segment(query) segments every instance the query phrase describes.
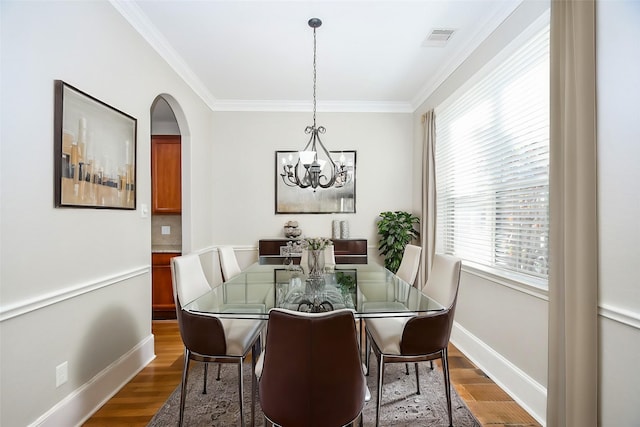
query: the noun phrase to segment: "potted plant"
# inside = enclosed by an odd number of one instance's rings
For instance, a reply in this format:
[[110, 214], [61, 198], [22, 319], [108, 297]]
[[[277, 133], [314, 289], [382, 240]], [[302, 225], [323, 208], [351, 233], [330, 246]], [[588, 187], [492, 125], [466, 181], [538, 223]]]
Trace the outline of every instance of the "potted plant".
[[419, 237], [419, 231], [414, 227], [420, 222], [419, 218], [407, 212], [401, 211], [392, 212], [388, 211], [380, 214], [381, 219], [377, 222], [377, 230], [380, 237], [378, 249], [384, 257], [384, 266], [391, 271], [396, 273], [400, 265], [406, 245], [411, 242], [411, 240]]

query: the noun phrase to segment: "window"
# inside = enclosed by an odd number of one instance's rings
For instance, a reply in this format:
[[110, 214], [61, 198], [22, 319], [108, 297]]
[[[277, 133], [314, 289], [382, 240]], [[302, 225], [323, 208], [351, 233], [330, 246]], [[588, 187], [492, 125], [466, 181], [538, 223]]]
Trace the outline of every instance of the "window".
[[436, 239], [436, 250], [460, 257], [467, 263], [501, 275], [510, 276], [525, 282], [545, 283], [548, 275], [549, 183], [549, 27], [547, 23], [544, 29], [531, 32], [522, 43], [490, 71], [453, 96], [436, 110], [436, 132], [435, 153], [437, 202]]

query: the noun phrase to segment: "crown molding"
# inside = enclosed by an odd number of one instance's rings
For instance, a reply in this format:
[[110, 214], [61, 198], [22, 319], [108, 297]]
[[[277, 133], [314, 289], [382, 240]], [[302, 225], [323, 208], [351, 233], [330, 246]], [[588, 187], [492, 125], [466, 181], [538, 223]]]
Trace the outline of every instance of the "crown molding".
[[134, 2], [126, 0], [109, 0], [113, 6], [170, 66], [213, 111], [216, 98], [211, 94], [203, 83], [192, 71], [187, 65], [183, 59], [171, 46], [166, 39], [149, 20], [139, 7]]
[[[263, 100], [229, 100], [217, 99], [214, 104], [213, 111], [230, 111], [279, 112], [311, 112], [313, 107], [312, 102], [308, 101], [275, 100], [271, 101]], [[409, 103], [401, 102], [372, 102], [350, 101], [326, 101], [317, 103], [317, 112], [348, 112], [355, 113], [359, 112], [368, 113], [412, 113], [415, 111]]]

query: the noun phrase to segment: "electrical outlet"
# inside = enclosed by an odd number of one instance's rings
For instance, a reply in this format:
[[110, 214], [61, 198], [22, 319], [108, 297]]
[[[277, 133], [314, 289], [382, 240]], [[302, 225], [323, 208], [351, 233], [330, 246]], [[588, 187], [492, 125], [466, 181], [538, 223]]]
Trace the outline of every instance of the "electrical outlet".
[[56, 387], [59, 387], [68, 381], [68, 362], [66, 361], [56, 367]]
[[164, 235], [170, 235], [171, 233], [171, 227], [169, 226], [161, 226], [161, 234]]

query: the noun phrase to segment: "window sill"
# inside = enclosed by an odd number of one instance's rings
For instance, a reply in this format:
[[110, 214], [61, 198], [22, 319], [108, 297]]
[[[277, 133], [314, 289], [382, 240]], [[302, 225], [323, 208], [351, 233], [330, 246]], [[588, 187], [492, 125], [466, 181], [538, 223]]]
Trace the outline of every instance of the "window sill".
[[525, 281], [522, 279], [525, 277], [518, 275], [511, 275], [506, 272], [496, 270], [467, 261], [463, 261], [462, 271], [477, 276], [489, 281], [527, 294], [543, 300], [548, 301], [548, 282], [542, 279], [529, 278]]

